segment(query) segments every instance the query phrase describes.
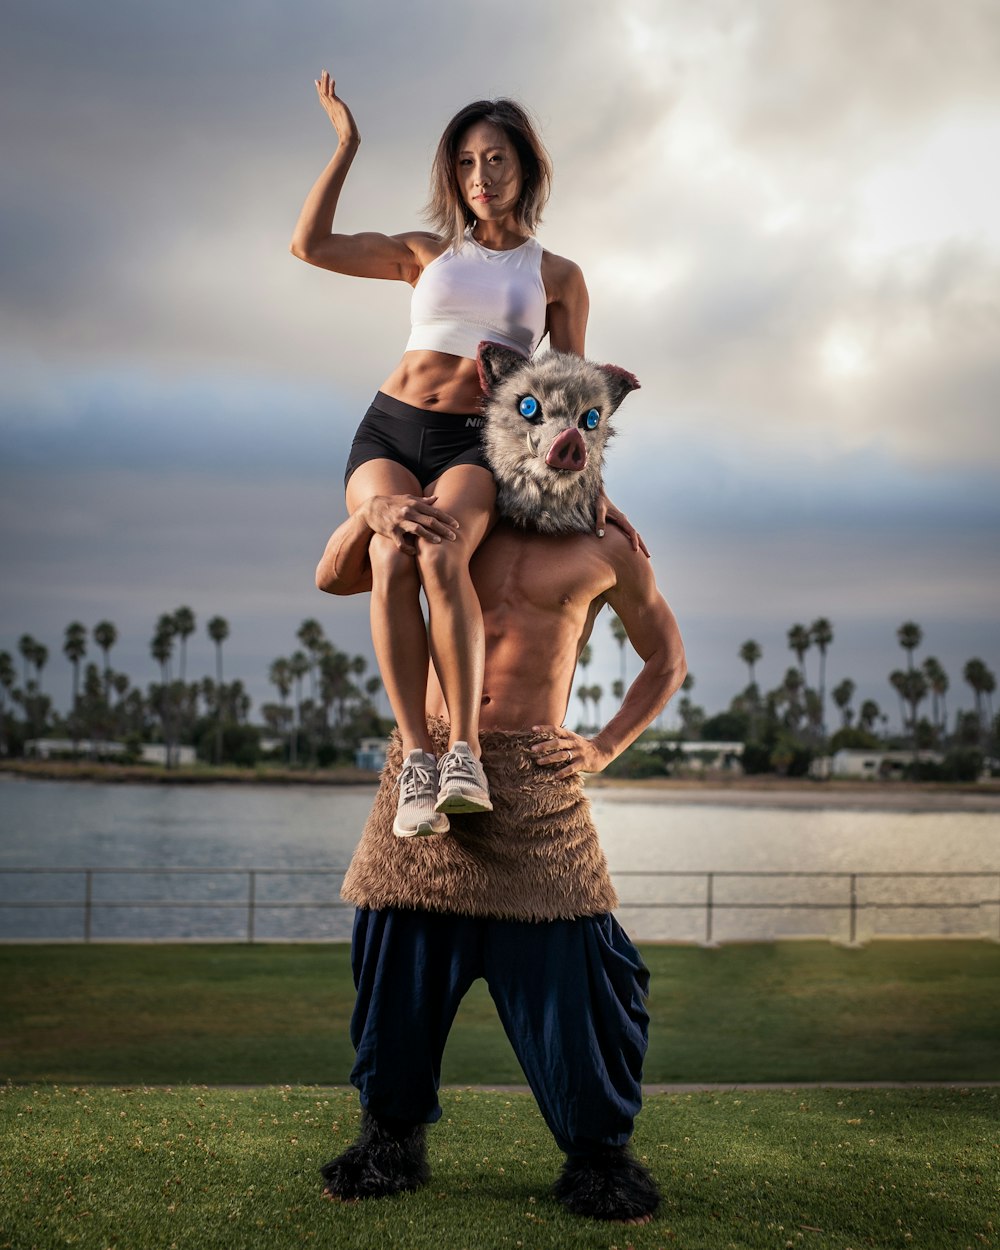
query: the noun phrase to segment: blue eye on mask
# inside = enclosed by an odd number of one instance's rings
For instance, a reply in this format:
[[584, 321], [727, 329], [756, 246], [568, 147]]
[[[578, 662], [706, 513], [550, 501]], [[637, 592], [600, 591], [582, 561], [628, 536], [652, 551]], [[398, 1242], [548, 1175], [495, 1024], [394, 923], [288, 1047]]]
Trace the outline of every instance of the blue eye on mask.
[[588, 430], [592, 430], [596, 428], [600, 421], [600, 412], [596, 409], [592, 408], [584, 415], [583, 423]]
[[526, 419], [531, 419], [537, 416], [539, 412], [539, 405], [536, 399], [529, 395], [521, 399], [518, 408], [520, 415]]

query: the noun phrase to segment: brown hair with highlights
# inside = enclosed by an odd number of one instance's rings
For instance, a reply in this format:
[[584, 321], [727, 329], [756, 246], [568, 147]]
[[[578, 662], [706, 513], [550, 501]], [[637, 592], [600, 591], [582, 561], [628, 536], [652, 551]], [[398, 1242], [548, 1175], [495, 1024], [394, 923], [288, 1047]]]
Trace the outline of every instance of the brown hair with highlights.
[[430, 199], [426, 211], [427, 219], [447, 243], [454, 247], [459, 247], [467, 227], [475, 222], [475, 216], [465, 203], [458, 182], [456, 168], [460, 141], [471, 126], [484, 121], [494, 125], [504, 132], [518, 156], [523, 182], [521, 193], [515, 210], [517, 227], [529, 236], [535, 233], [551, 190], [552, 168], [551, 161], [527, 112], [512, 99], [474, 101], [458, 112], [448, 124], [439, 142], [432, 167]]

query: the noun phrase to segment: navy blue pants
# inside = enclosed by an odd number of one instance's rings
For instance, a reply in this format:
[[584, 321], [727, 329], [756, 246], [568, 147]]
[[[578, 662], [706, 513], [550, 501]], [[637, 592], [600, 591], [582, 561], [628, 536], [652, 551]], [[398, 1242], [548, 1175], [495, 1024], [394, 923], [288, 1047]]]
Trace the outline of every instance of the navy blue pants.
[[641, 1074], [649, 1033], [645, 1003], [650, 975], [633, 945], [611, 914], [573, 920], [532, 923], [471, 918], [418, 911], [358, 909], [355, 919], [351, 961], [358, 995], [350, 1029], [357, 1058], [350, 1079], [361, 1093], [361, 1104], [373, 1114], [414, 1123], [436, 1121], [441, 1115], [438, 1094], [442, 1053], [460, 1001], [475, 979], [484, 977], [505, 1030], [545, 1120], [560, 1148], [568, 1154], [583, 1154], [601, 1145], [624, 1145], [641, 1105]]

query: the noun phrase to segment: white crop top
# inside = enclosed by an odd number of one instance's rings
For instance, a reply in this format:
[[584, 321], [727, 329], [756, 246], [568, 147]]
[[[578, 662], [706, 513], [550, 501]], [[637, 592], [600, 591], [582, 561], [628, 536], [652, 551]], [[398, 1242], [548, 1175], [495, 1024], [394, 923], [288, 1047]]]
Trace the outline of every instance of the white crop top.
[[542, 246], [532, 237], [519, 247], [505, 251], [494, 251], [484, 248], [473, 238], [469, 229], [459, 250], [448, 249], [426, 266], [414, 290], [411, 303], [411, 332], [405, 351], [430, 350], [475, 359], [480, 341], [491, 340], [531, 356], [545, 332], [546, 296], [541, 277]]

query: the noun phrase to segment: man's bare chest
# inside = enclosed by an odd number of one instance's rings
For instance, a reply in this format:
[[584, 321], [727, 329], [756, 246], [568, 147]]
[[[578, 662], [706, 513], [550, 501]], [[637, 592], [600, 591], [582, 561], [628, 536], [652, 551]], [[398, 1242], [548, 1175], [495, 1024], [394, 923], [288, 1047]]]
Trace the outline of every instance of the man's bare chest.
[[537, 619], [586, 617], [594, 601], [602, 597], [615, 583], [614, 569], [602, 553], [599, 540], [589, 535], [545, 536], [514, 531], [505, 527], [495, 531], [485, 542], [472, 563], [473, 580], [486, 618], [494, 617], [493, 626], [513, 614]]

